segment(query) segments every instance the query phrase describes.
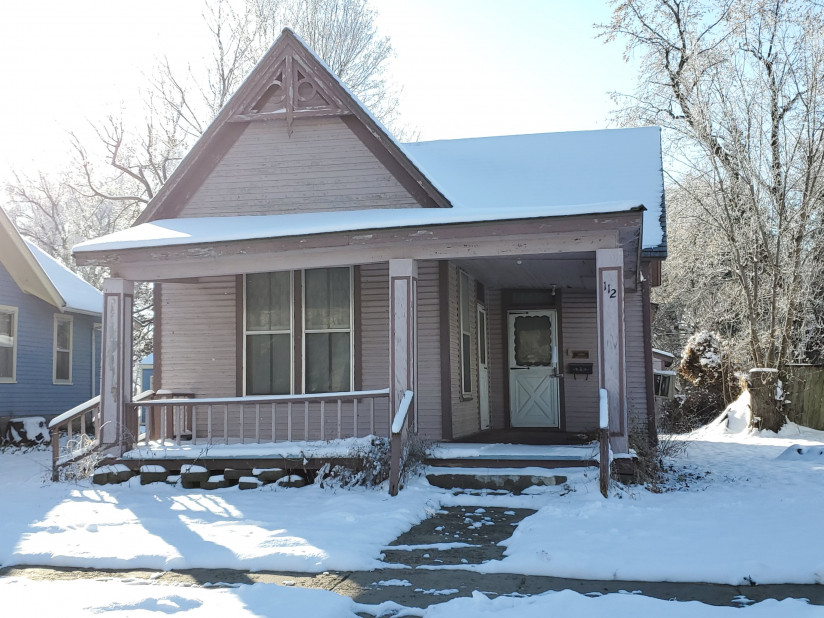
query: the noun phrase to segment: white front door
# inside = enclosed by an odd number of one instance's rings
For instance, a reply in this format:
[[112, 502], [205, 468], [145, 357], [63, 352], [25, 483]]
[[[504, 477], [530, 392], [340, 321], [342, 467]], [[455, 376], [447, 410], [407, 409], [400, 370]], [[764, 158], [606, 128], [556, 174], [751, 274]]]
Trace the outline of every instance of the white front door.
[[478, 385], [480, 420], [480, 427], [482, 430], [490, 427], [489, 397], [488, 354], [486, 310], [479, 304], [477, 310], [478, 357]]
[[551, 310], [508, 311], [509, 384], [510, 398], [510, 423], [512, 427], [559, 427], [559, 385], [556, 310]]

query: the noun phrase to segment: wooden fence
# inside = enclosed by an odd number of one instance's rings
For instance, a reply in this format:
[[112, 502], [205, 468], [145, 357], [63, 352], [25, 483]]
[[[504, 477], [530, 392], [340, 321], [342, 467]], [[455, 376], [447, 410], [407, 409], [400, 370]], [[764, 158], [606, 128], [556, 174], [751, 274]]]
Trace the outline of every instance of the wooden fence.
[[824, 430], [824, 365], [788, 365], [783, 385], [786, 401], [784, 409], [790, 420], [798, 424], [820, 430]]

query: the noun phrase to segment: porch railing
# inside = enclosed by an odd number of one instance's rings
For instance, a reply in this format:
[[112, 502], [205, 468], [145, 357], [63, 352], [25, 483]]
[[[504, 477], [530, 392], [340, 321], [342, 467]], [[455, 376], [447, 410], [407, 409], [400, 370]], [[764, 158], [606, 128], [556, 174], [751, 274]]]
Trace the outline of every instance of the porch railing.
[[[97, 449], [100, 443], [100, 397], [99, 395], [59, 415], [50, 421], [49, 426], [52, 449], [52, 481], [58, 481], [61, 468], [80, 459]], [[65, 430], [67, 437], [66, 442], [61, 446], [61, 433]]]
[[408, 414], [414, 395], [412, 391], [406, 390], [391, 424], [390, 443], [390, 494], [395, 497], [400, 489], [401, 473], [407, 453], [407, 446], [409, 429]]
[[180, 443], [235, 444], [278, 442], [300, 440], [324, 440], [364, 436], [379, 433], [387, 435], [391, 419], [388, 407], [389, 389], [331, 393], [217, 398], [172, 397], [163, 399], [158, 398], [125, 404], [136, 419], [140, 408], [146, 409], [145, 432], [140, 432], [138, 444], [151, 441]]

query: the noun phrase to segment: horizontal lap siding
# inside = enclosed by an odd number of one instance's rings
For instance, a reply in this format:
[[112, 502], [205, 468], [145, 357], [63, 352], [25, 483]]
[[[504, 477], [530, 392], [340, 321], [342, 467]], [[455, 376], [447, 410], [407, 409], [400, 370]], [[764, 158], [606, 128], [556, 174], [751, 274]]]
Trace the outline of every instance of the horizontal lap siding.
[[[597, 428], [599, 420], [599, 405], [597, 315], [596, 298], [594, 291], [580, 291], [566, 290], [562, 296], [561, 318], [563, 331], [564, 363], [577, 362], [593, 363], [593, 374], [589, 376], [573, 376], [567, 372], [564, 377], [564, 395], [566, 431], [585, 431]], [[570, 350], [585, 350], [589, 352], [589, 359], [572, 359]]]
[[161, 375], [162, 383], [158, 388], [188, 391], [200, 397], [236, 396], [236, 303], [235, 276], [211, 278], [195, 284], [162, 284], [161, 339]]
[[[459, 271], [455, 265], [449, 264], [449, 285], [450, 295], [449, 302], [450, 346], [450, 354], [452, 406], [452, 420], [453, 438], [457, 438], [475, 433], [480, 430], [480, 421], [477, 392], [477, 333], [476, 320], [471, 320], [470, 326], [471, 358], [471, 395], [465, 398], [461, 393], [461, 354], [460, 341], [461, 337], [459, 313]], [[476, 300], [475, 290], [470, 292], [470, 301], [474, 315]], [[474, 284], [474, 280], [470, 277], [470, 281]]]
[[285, 123], [273, 122], [254, 122], [249, 124], [241, 136], [183, 208], [181, 217], [252, 215], [377, 208], [415, 207], [420, 206], [338, 117], [295, 121], [292, 136], [288, 135]]
[[435, 261], [420, 261], [418, 265], [417, 303], [418, 357], [418, 378], [416, 388], [418, 423], [418, 433], [423, 439], [436, 440], [442, 438], [441, 379], [440, 311], [439, 300], [439, 263]]
[[360, 266], [360, 295], [361, 299], [360, 350], [362, 372], [361, 379], [361, 387], [365, 390], [389, 388], [389, 313], [388, 306], [389, 300], [388, 263], [379, 263]]
[[637, 291], [626, 290], [625, 295], [626, 362], [627, 407], [630, 433], [635, 432], [646, 432], [647, 422], [646, 375], [645, 363], [643, 310], [641, 289], [639, 285]]
[[486, 288], [486, 296], [488, 343], [489, 389], [489, 402], [491, 426], [495, 428], [502, 428], [506, 427], [508, 404], [505, 399], [506, 391], [505, 381], [508, 377], [508, 369], [507, 365], [505, 331], [502, 312], [502, 298], [501, 291]]

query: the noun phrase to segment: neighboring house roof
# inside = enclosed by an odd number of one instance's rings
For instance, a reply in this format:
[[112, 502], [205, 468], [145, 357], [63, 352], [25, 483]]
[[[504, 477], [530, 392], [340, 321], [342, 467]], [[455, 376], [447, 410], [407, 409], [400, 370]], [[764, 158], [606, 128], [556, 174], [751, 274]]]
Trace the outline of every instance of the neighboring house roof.
[[103, 298], [102, 293], [33, 244], [23, 239], [4, 211], [0, 207], [0, 261], [20, 289], [24, 292], [35, 296], [59, 309], [87, 313], [102, 314]]
[[140, 360], [138, 364], [141, 366], [153, 366], [153, 354], [149, 354]]
[[72, 250], [78, 253], [130, 249], [144, 247], [161, 247], [204, 243], [300, 236], [315, 234], [452, 224], [613, 213], [643, 210], [641, 203], [627, 201], [568, 206], [564, 205], [520, 208], [486, 208], [480, 209], [458, 208], [445, 209], [425, 208], [375, 209], [352, 211], [296, 213], [277, 215], [255, 216], [198, 217], [161, 220], [146, 223], [76, 245]]
[[660, 131], [658, 127], [639, 128], [552, 133], [435, 141], [405, 144], [404, 148], [422, 171], [444, 192], [455, 208], [488, 209], [486, 208], [581, 206], [580, 215], [590, 212], [589, 205], [604, 202], [626, 201], [644, 205], [643, 250], [660, 249], [666, 240], [662, 220], [664, 200]]

